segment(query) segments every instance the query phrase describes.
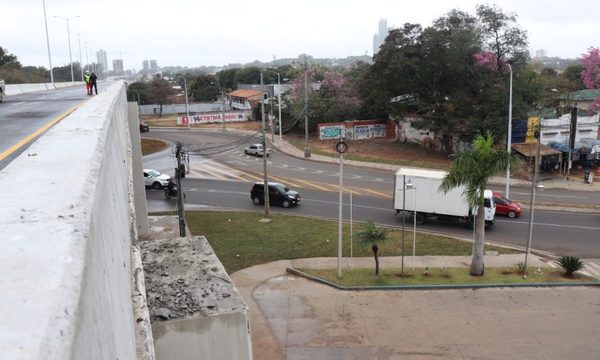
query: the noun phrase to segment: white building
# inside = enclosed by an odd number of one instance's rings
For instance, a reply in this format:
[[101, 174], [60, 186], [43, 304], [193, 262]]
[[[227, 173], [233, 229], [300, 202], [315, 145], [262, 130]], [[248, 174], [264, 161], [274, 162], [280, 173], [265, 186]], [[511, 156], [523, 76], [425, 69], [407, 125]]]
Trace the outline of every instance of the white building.
[[107, 53], [105, 50], [101, 49], [99, 50], [98, 50], [96, 54], [97, 56], [97, 62], [100, 66], [100, 70], [98, 75], [102, 75], [107, 74], [109, 70], [108, 66]]

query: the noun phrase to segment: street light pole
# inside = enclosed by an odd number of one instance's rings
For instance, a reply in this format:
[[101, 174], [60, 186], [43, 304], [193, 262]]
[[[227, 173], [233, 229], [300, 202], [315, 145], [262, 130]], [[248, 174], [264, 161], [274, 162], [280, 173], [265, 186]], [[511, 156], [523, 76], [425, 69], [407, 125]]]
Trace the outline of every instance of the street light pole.
[[263, 173], [264, 195], [264, 206], [265, 216], [269, 216], [269, 192], [267, 170], [267, 156], [265, 126], [264, 96], [264, 88], [263, 73], [261, 70], [260, 75], [261, 101], [261, 110], [262, 132], [263, 160]]
[[406, 184], [406, 175], [403, 175], [403, 194], [402, 215], [402, 226], [401, 247], [401, 274], [403, 274], [404, 264], [404, 255], [405, 233], [405, 206]]
[[80, 37], [80, 33], [77, 33], [78, 40], [79, 54], [80, 64], [81, 76], [81, 80], [82, 82], [84, 78], [83, 77], [84, 72], [83, 69], [82, 57], [81, 48]]
[[308, 95], [307, 74], [307, 68], [305, 67], [304, 85], [305, 105], [304, 103], [305, 117], [305, 132], [304, 153], [304, 157], [306, 158], [310, 158], [311, 156], [310, 149], [308, 143]]
[[280, 146], [282, 146], [282, 127], [281, 108], [281, 90], [280, 73], [277, 73], [278, 81], [278, 113], [279, 133], [279, 138]]
[[50, 50], [49, 37], [47, 23], [46, 9], [45, 4], [45, 0], [42, 0], [43, 4], [44, 17], [45, 25], [46, 36], [47, 44], [47, 48], [49, 61], [50, 73], [50, 77], [52, 85], [54, 86], [54, 80], [52, 64], [51, 59], [51, 54]]
[[187, 84], [187, 80], [185, 76], [184, 77], [184, 83], [185, 97], [185, 101], [186, 101], [185, 105], [188, 127], [189, 128], [191, 127], [191, 123], [189, 115], [188, 99]]
[[71, 19], [81, 17], [77, 15], [77, 16], [70, 17], [64, 18], [65, 17], [56, 16], [54, 17], [62, 19], [66, 21], [68, 38], [68, 42], [69, 54], [70, 63], [71, 77], [73, 83], [74, 81], [74, 75], [72, 57], [71, 47], [70, 36], [69, 20]]
[[[513, 75], [513, 71], [511, 65], [507, 64], [510, 72], [509, 93], [509, 98], [508, 121], [507, 144], [507, 151], [510, 156], [511, 151], [512, 133], [512, 97]], [[509, 198], [510, 184], [510, 166], [507, 166], [506, 173], [506, 185], [505, 194], [506, 198]]]

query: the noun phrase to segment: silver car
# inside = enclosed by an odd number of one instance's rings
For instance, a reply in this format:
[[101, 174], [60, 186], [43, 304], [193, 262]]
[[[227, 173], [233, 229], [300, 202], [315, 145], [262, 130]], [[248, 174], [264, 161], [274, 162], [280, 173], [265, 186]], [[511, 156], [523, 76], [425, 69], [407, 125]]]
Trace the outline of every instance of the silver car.
[[[246, 155], [263, 156], [264, 152], [262, 144], [252, 144], [245, 149], [244, 152]], [[268, 157], [270, 154], [270, 149], [266, 147], [266, 156]]]

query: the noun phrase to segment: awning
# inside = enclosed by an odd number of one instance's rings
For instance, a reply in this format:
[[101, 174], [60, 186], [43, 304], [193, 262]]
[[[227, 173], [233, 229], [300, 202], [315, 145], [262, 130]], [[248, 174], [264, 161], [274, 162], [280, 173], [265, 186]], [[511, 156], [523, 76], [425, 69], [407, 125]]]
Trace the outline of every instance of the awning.
[[[535, 157], [537, 152], [537, 143], [531, 143], [529, 144], [513, 144], [512, 149], [521, 154], [527, 157]], [[554, 148], [541, 144], [540, 145], [540, 156], [558, 155], [561, 154], [561, 151], [553, 149]]]

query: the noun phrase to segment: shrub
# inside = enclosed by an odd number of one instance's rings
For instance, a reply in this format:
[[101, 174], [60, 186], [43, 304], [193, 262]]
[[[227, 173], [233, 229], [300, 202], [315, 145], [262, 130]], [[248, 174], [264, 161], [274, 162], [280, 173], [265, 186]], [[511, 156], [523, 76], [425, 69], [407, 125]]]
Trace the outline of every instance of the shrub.
[[519, 262], [516, 266], [517, 266], [517, 272], [520, 274], [525, 274], [526, 270], [525, 265], [523, 262]]
[[582, 261], [578, 257], [574, 256], [563, 256], [556, 260], [556, 262], [564, 271], [566, 276], [571, 276], [575, 272], [582, 269], [584, 265]]

